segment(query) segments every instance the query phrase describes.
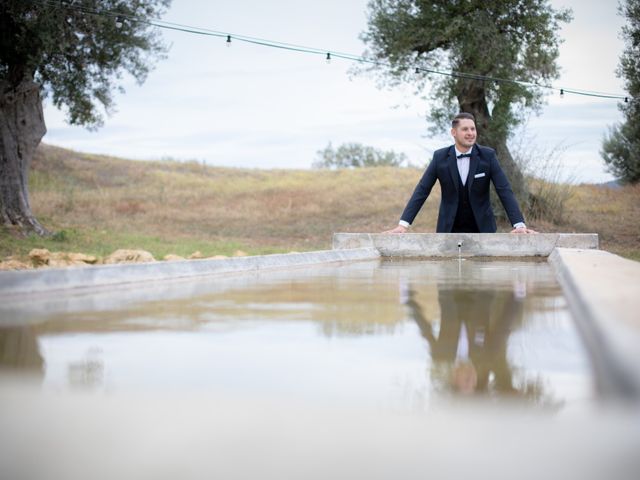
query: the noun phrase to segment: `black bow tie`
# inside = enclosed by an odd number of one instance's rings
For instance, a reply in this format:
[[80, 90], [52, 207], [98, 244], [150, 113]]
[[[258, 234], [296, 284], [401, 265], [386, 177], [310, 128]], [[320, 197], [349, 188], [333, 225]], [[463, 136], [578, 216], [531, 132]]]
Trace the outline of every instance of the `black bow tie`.
[[464, 154], [457, 155], [458, 160], [459, 159], [464, 158], [469, 158], [471, 157], [471, 153], [462, 153]]

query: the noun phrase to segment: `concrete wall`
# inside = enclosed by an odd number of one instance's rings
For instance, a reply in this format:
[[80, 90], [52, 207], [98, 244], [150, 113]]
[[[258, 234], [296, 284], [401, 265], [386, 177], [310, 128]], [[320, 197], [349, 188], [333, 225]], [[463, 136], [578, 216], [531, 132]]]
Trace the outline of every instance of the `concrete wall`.
[[601, 392], [606, 396], [627, 399], [640, 400], [640, 263], [601, 250], [566, 249], [560, 248], [551, 253], [549, 260], [563, 289], [569, 305], [592, 359]]
[[380, 257], [379, 252], [371, 247], [360, 249], [323, 251], [256, 256], [211, 260], [206, 259], [169, 262], [158, 262], [131, 264], [125, 264], [14, 271], [0, 271], [0, 298], [22, 294], [40, 293], [73, 289], [84, 289], [108, 286], [180, 279], [223, 274], [229, 274], [262, 270], [299, 268], [334, 262], [348, 262], [375, 259]]
[[379, 250], [381, 256], [426, 257], [444, 257], [461, 255], [466, 257], [479, 256], [499, 256], [503, 257], [522, 256], [549, 256], [555, 247], [593, 249], [598, 249], [598, 234], [592, 234], [508, 234], [442, 234], [438, 233], [412, 234], [335, 233], [333, 239], [333, 249], [345, 249], [373, 247]]

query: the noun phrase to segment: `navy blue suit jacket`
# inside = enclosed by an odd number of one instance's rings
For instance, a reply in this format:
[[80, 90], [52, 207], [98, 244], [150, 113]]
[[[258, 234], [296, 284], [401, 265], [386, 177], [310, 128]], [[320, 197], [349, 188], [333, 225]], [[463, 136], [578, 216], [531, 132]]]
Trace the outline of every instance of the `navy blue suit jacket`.
[[[512, 225], [524, 221], [524, 219], [507, 178], [499, 164], [493, 149], [475, 144], [471, 153], [469, 172], [465, 187], [468, 189], [470, 205], [480, 233], [493, 233], [497, 231], [496, 223], [490, 200], [490, 180], [493, 184]], [[432, 159], [406, 206], [401, 219], [411, 224], [429, 195], [436, 180], [440, 183], [442, 193], [436, 232], [441, 233], [451, 233], [458, 208], [459, 175], [454, 145], [435, 151]]]

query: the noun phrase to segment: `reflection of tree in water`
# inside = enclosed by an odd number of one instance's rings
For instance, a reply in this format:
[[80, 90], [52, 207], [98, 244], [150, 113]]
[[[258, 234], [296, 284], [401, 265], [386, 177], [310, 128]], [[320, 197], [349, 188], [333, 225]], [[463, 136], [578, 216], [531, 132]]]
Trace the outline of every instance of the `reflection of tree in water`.
[[39, 377], [43, 377], [44, 371], [44, 361], [40, 352], [36, 334], [31, 326], [16, 326], [14, 327], [6, 327], [0, 328], [0, 369], [11, 372], [36, 374]]
[[443, 393], [480, 395], [490, 398], [515, 398], [554, 409], [562, 406], [546, 392], [541, 377], [529, 378], [516, 372], [516, 381], [507, 357], [508, 340], [511, 332], [523, 323], [524, 298], [518, 291], [439, 286], [438, 297], [440, 316], [439, 330], [435, 332], [422, 307], [416, 299], [416, 292], [409, 287], [406, 303], [423, 337], [429, 344], [431, 355], [431, 380], [435, 390]]
[[[40, 380], [44, 379], [45, 363], [40, 350], [35, 329], [31, 326], [0, 327], [0, 372], [13, 373], [30, 378], [36, 377]], [[91, 348], [81, 360], [69, 363], [67, 371], [70, 386], [83, 388], [93, 389], [102, 385], [104, 378], [104, 366], [99, 349]]]

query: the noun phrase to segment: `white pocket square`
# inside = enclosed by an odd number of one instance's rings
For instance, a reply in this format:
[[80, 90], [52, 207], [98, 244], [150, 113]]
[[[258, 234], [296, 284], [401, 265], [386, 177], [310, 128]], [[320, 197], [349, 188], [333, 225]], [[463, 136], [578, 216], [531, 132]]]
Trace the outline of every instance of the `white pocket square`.
[[485, 173], [483, 172], [481, 173], [476, 174], [475, 173], [474, 178], [481, 178], [485, 176]]

